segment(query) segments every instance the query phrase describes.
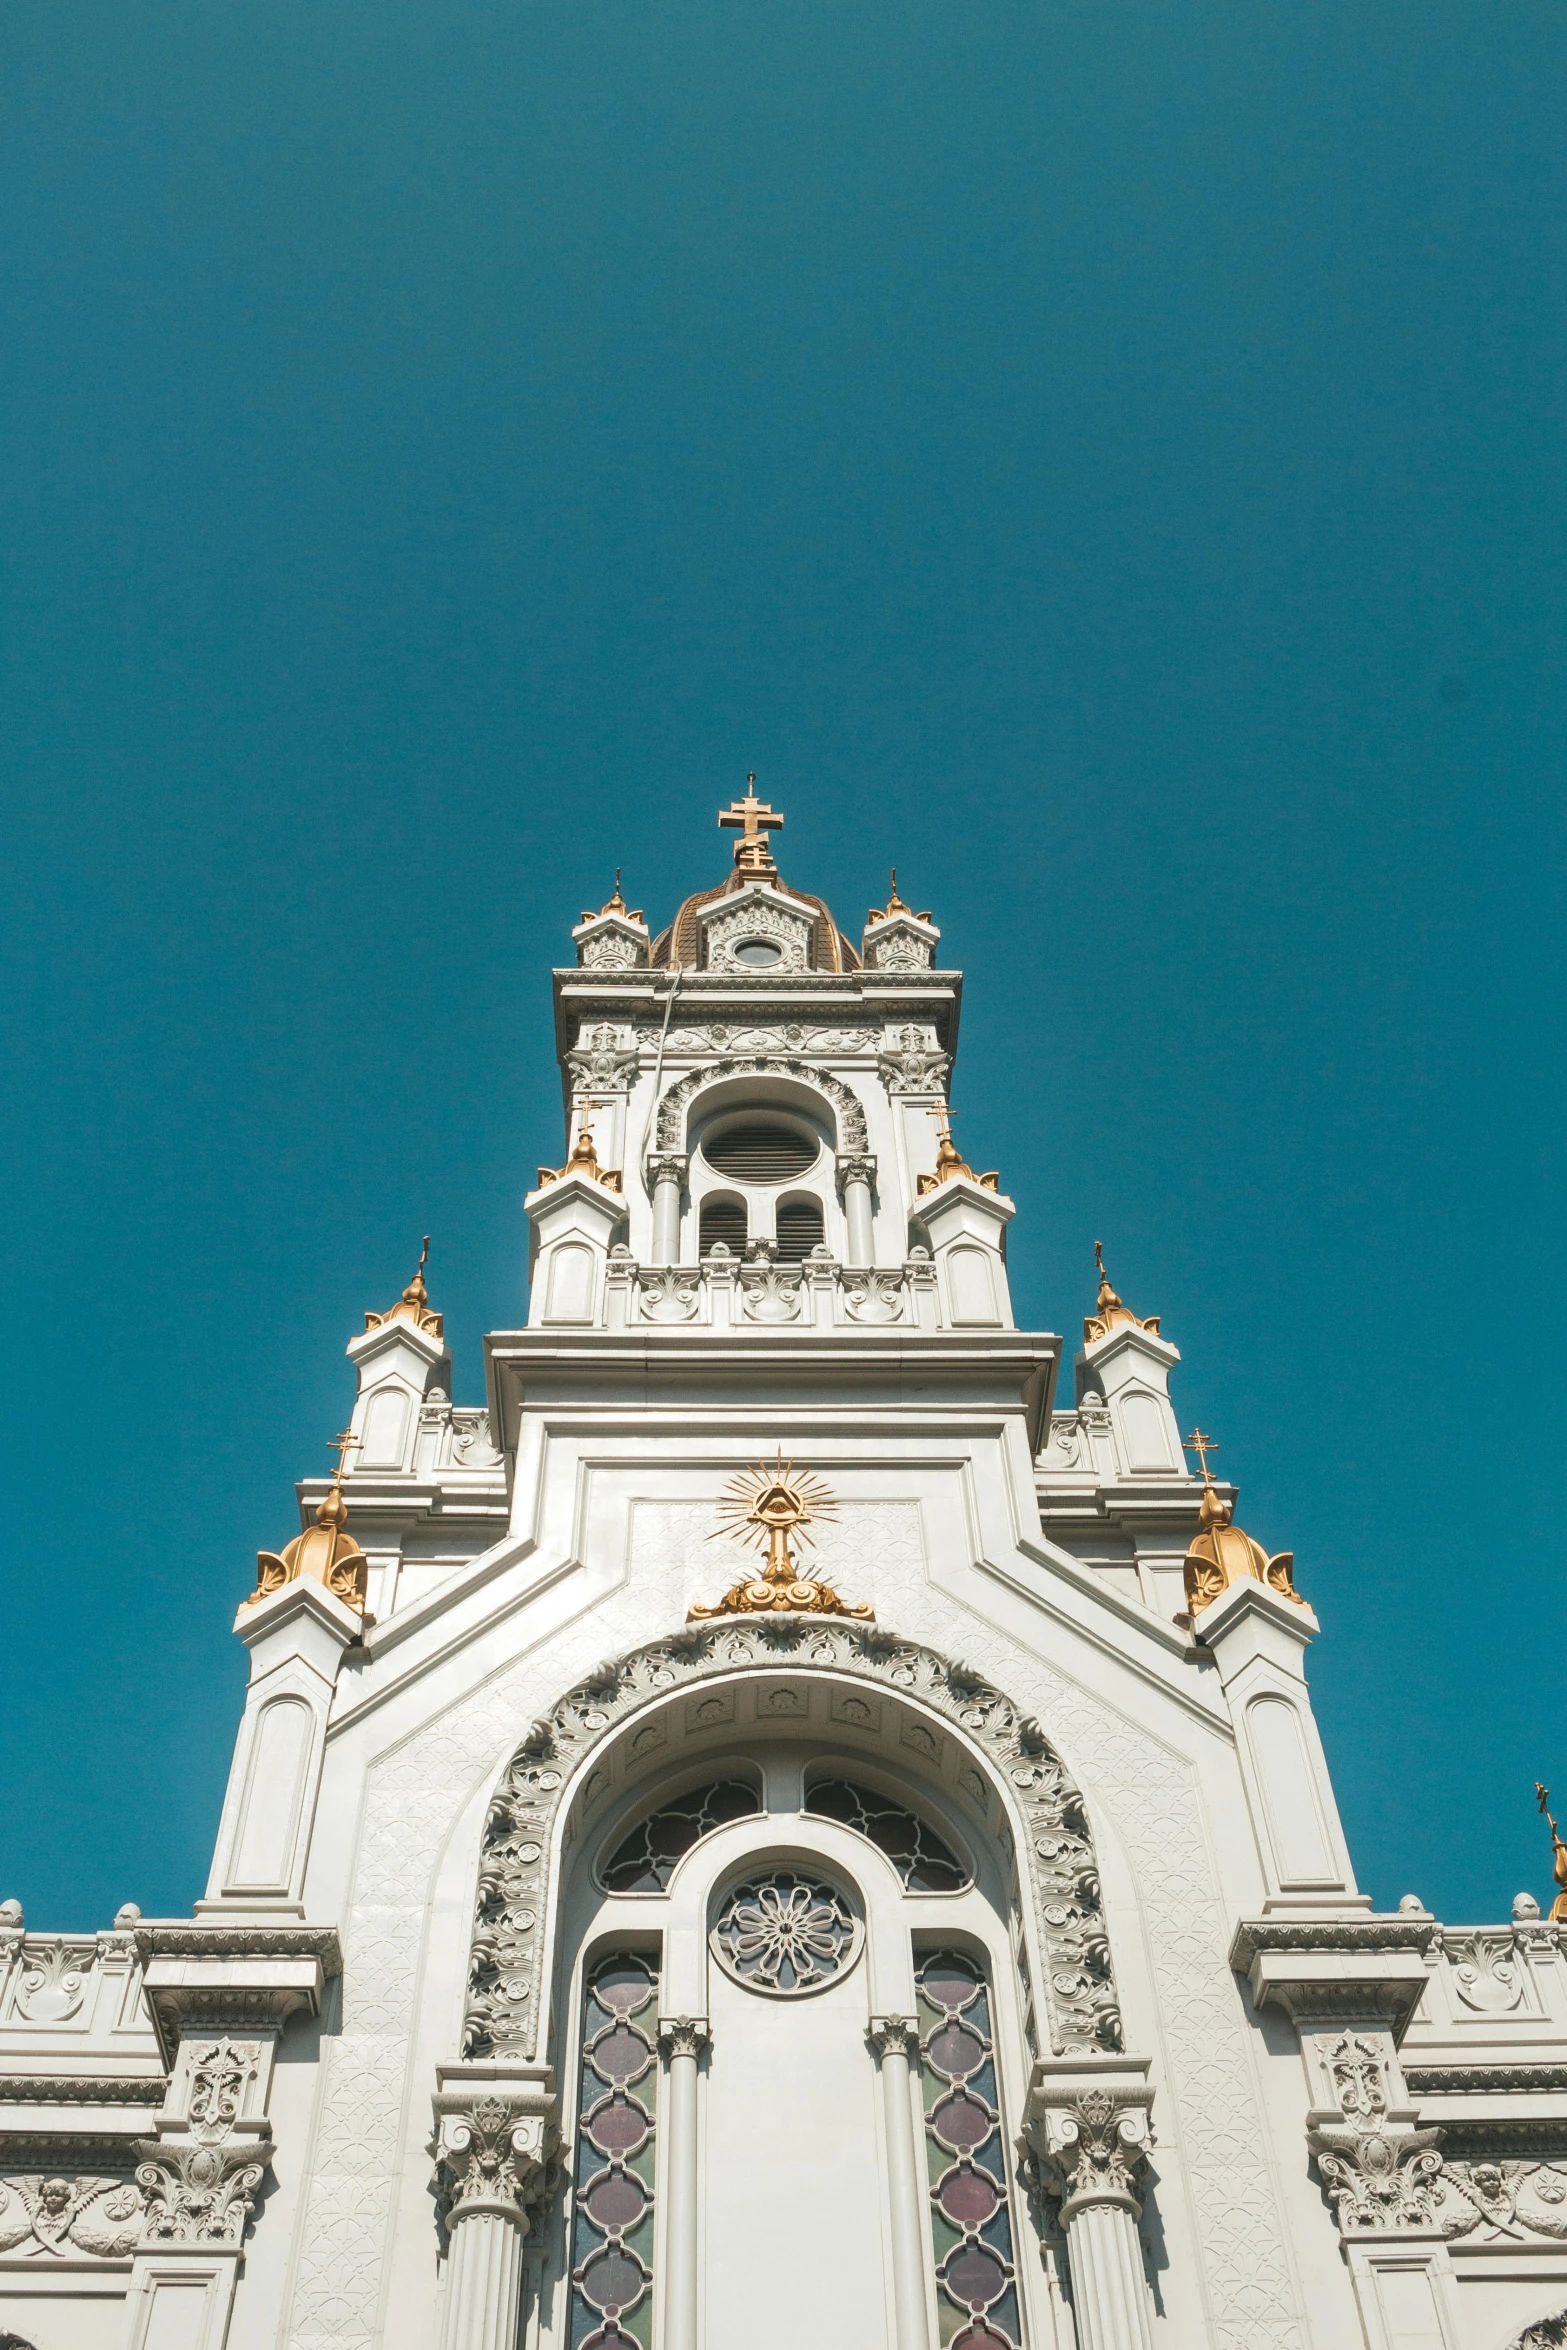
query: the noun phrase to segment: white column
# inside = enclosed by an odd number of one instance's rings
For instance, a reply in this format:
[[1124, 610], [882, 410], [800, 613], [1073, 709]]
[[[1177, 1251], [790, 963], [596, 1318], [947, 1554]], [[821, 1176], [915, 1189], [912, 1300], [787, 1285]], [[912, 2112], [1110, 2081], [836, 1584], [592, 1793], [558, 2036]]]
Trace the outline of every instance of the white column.
[[697, 2350], [698, 2308], [698, 2162], [697, 2089], [700, 2054], [711, 2042], [707, 2018], [686, 2016], [661, 2019], [658, 2041], [668, 2060], [665, 2136], [666, 2220], [663, 2350]]
[[445, 2215], [449, 2249], [440, 2350], [518, 2350], [526, 2238], [546, 2181], [548, 2163], [556, 2142], [552, 2098], [540, 2087], [511, 2097], [478, 2087], [454, 2089], [448, 2085], [459, 2068], [443, 2068], [435, 2102], [438, 2132], [437, 2183]]
[[897, 2350], [929, 2350], [925, 2252], [921, 2215], [920, 2167], [911, 2099], [911, 2057], [918, 2048], [918, 2024], [907, 2016], [872, 2017], [868, 2036], [881, 2065], [888, 2164]]
[[1118, 2055], [1100, 2059], [1048, 2060], [1035, 2065], [1025, 2132], [1047, 2194], [1061, 2198], [1060, 2218], [1066, 2233], [1078, 2350], [1153, 2350], [1148, 2289], [1139, 2226], [1142, 2208], [1133, 2188], [1152, 2138], [1147, 2062]]
[[681, 1155], [662, 1155], [651, 1160], [648, 1165], [654, 1186], [651, 1262], [661, 1267], [679, 1262], [680, 1206], [687, 1162]]
[[838, 1169], [842, 1186], [847, 1228], [847, 1263], [855, 1267], [870, 1267], [874, 1262], [872, 1223], [872, 1187], [876, 1162], [869, 1156], [840, 1156]]

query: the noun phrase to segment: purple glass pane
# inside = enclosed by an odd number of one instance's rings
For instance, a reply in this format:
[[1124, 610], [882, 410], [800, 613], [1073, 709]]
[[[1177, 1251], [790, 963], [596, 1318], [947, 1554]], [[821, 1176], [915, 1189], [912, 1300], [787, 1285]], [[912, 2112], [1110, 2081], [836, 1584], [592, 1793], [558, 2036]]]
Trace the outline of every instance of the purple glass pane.
[[[949, 2346], [949, 2350], [1014, 2350], [1008, 2339], [982, 2319], [978, 2319], [965, 2326]], [[590, 2350], [586, 2344], [583, 2350]]]
[[651, 1984], [650, 1972], [641, 1962], [634, 1960], [616, 1960], [601, 1968], [594, 1978], [592, 1987], [594, 1995], [610, 2013], [624, 2016], [634, 2011], [649, 1995]]
[[974, 2072], [983, 2060], [985, 2051], [982, 2041], [963, 2026], [949, 2022], [930, 2036], [927, 2051], [933, 2066], [949, 2079], [961, 2079]]
[[983, 2170], [958, 2168], [948, 2172], [941, 2183], [938, 2196], [940, 2208], [955, 2226], [963, 2230], [980, 2228], [991, 2217], [1000, 2200], [1000, 2187], [991, 2174]]
[[616, 2312], [631, 2307], [639, 2297], [644, 2285], [643, 2273], [639, 2263], [630, 2255], [612, 2247], [607, 2247], [586, 2263], [579, 2286], [583, 2295], [596, 2310]]
[[645, 2209], [646, 2197], [642, 2186], [634, 2176], [620, 2171], [600, 2176], [590, 2187], [584, 2199], [584, 2207], [595, 2225], [606, 2233], [622, 2232], [635, 2226]]
[[970, 2152], [982, 2144], [989, 2135], [994, 2125], [989, 2111], [977, 2101], [960, 2091], [938, 2103], [930, 2117], [930, 2125], [941, 2143], [958, 2151]]
[[943, 2270], [943, 2281], [954, 2299], [974, 2310], [982, 2310], [1001, 2296], [1007, 2282], [1005, 2272], [999, 2260], [983, 2246], [970, 2244], [952, 2258]]
[[590, 2052], [590, 2063], [601, 2078], [619, 2084], [639, 2076], [651, 2062], [651, 2050], [641, 2035], [623, 2023], [608, 2031], [595, 2042]]
[[934, 2004], [950, 2010], [962, 2009], [973, 1997], [979, 1987], [976, 1976], [966, 1969], [962, 1960], [944, 1956], [929, 1963], [920, 1977], [921, 1985]]
[[650, 2130], [649, 2118], [635, 2102], [615, 2099], [607, 2101], [594, 2110], [586, 2124], [587, 2133], [597, 2149], [608, 2154], [629, 2154], [641, 2145]]

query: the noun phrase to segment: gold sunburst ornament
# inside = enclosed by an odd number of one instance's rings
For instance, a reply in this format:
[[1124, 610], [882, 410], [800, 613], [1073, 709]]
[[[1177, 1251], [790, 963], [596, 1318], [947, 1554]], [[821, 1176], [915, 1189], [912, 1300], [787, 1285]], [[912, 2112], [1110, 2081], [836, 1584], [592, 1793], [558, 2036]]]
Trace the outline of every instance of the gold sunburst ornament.
[[810, 1545], [814, 1539], [806, 1528], [836, 1515], [837, 1500], [819, 1479], [795, 1470], [793, 1462], [785, 1462], [779, 1446], [776, 1461], [740, 1473], [724, 1491], [719, 1504], [722, 1522], [714, 1531], [767, 1550], [767, 1561], [759, 1577], [735, 1584], [714, 1607], [694, 1604], [687, 1613], [690, 1621], [754, 1613], [788, 1612], [829, 1614], [871, 1621], [874, 1611], [868, 1606], [848, 1607], [826, 1583], [803, 1576], [792, 1544]]

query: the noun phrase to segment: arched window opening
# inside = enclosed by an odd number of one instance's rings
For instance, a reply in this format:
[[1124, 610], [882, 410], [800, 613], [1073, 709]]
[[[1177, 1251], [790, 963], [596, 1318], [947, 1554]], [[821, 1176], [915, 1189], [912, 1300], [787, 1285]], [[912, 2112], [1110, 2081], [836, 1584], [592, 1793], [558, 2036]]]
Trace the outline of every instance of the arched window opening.
[[802, 1175], [816, 1161], [820, 1146], [815, 1138], [774, 1118], [755, 1116], [730, 1123], [704, 1139], [701, 1153], [717, 1173], [737, 1181], [764, 1186], [790, 1180]]
[[584, 1989], [571, 2245], [571, 2343], [591, 2337], [596, 2350], [645, 2350], [650, 2334], [654, 2246], [654, 2154], [657, 2119], [658, 1964], [651, 1955], [620, 1950], [598, 1959], [589, 1970]]
[[705, 1256], [715, 1245], [722, 1244], [738, 1255], [743, 1254], [747, 1239], [747, 1212], [744, 1202], [731, 1196], [720, 1195], [703, 1201], [700, 1215], [699, 1238], [700, 1252]]
[[665, 1892], [679, 1859], [708, 1831], [725, 1822], [758, 1813], [762, 1807], [756, 1790], [743, 1780], [727, 1779], [697, 1789], [649, 1814], [620, 1842], [600, 1873], [606, 1891], [625, 1894]]
[[971, 1883], [969, 1871], [931, 1827], [907, 1809], [861, 1785], [837, 1779], [814, 1783], [807, 1796], [807, 1809], [818, 1816], [835, 1820], [861, 1833], [892, 1861], [907, 1891], [919, 1893], [957, 1891]]
[[779, 1260], [785, 1263], [801, 1263], [825, 1238], [821, 1203], [810, 1197], [793, 1197], [780, 1202], [776, 1214], [776, 1235]]
[[964, 1953], [938, 1950], [923, 1957], [916, 1974], [921, 2051], [922, 2099], [930, 2159], [932, 2234], [942, 2341], [955, 2350], [1016, 2350], [1022, 2340], [988, 1983], [982, 1963]]

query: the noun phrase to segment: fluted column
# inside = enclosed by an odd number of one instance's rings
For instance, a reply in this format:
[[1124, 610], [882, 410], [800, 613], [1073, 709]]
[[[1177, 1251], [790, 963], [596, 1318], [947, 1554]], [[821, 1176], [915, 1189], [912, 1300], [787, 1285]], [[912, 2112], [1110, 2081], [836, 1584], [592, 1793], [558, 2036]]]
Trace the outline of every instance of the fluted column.
[[1149, 2298], [1140, 2232], [1141, 2204], [1134, 2191], [1152, 2138], [1146, 2062], [1109, 2057], [1096, 2064], [1045, 2063], [1036, 2067], [1030, 2094], [1026, 2132], [1046, 2193], [1060, 2198], [1060, 2217], [1066, 2236], [1078, 2350], [1153, 2350]]
[[652, 1261], [655, 1265], [666, 1266], [679, 1262], [680, 1206], [687, 1165], [685, 1157], [678, 1154], [663, 1154], [650, 1159], [647, 1169], [653, 1183], [653, 1212]]
[[911, 2098], [911, 2065], [919, 2048], [918, 2025], [914, 2018], [892, 2015], [871, 2018], [868, 2037], [881, 2065], [888, 2167], [897, 2350], [929, 2350], [924, 2241], [921, 2223], [919, 2165]]
[[658, 2044], [666, 2056], [668, 2074], [665, 2131], [666, 2224], [663, 2350], [697, 2350], [698, 2300], [698, 2160], [697, 2090], [700, 2057], [712, 2038], [706, 2017], [681, 2016], [661, 2019]]
[[551, 2116], [538, 2098], [443, 2093], [436, 2098], [438, 2121], [438, 2181], [449, 2240], [448, 2269], [440, 2350], [517, 2350], [522, 2304], [526, 2236], [545, 2185], [555, 2137]]
[[874, 1262], [872, 1215], [872, 1188], [875, 1172], [875, 1158], [865, 1155], [839, 1155], [838, 1172], [842, 1187], [847, 1229], [847, 1264], [856, 1267], [870, 1267]]

